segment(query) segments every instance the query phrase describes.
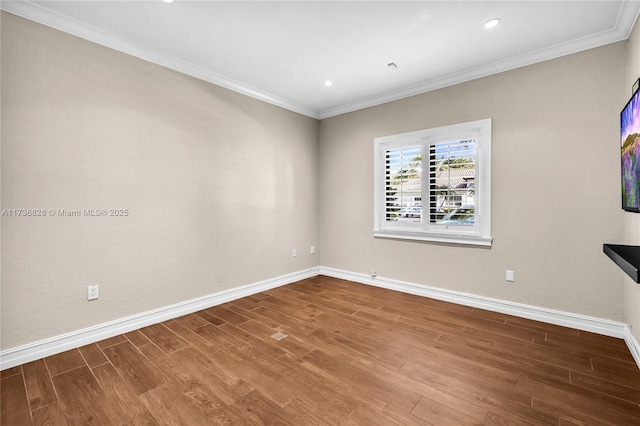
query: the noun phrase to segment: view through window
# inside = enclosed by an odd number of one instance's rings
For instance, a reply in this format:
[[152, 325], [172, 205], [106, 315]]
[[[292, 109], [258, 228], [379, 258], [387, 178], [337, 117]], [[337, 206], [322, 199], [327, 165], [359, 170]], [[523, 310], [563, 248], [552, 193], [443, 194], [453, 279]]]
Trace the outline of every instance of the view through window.
[[374, 236], [381, 237], [415, 239], [483, 245], [491, 245], [491, 119], [471, 122], [382, 137], [375, 139], [374, 214]]
[[[474, 139], [468, 140], [433, 144], [429, 146], [428, 154], [423, 162], [422, 146], [390, 149], [385, 152], [385, 217], [387, 221], [398, 221], [421, 222], [426, 220], [431, 223], [471, 225], [475, 222], [475, 172], [476, 144]], [[423, 201], [423, 186], [427, 186], [429, 196]]]

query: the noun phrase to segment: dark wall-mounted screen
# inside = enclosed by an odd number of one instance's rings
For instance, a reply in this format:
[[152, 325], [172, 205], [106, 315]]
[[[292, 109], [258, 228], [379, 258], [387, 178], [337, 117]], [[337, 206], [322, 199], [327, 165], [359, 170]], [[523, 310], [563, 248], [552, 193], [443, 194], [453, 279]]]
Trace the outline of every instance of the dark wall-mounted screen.
[[621, 164], [622, 186], [622, 208], [627, 211], [640, 212], [640, 91], [636, 91], [621, 113]]

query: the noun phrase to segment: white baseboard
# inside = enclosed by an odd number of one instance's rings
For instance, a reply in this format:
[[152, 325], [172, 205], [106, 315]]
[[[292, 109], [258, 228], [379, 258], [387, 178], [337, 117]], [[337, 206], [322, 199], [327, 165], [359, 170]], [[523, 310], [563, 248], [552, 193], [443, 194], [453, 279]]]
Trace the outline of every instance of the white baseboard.
[[367, 275], [326, 267], [317, 267], [262, 281], [183, 302], [46, 339], [0, 352], [0, 371], [9, 368], [92, 343], [141, 328], [274, 288], [319, 275], [323, 275], [401, 292], [502, 313], [619, 338], [623, 338], [640, 369], [640, 345], [632, 333], [629, 325], [619, 322], [496, 299], [465, 293], [379, 277], [371, 277]]
[[624, 339], [635, 361], [640, 369], [640, 344], [634, 336], [631, 331], [631, 326], [627, 326], [625, 329]]
[[362, 274], [324, 267], [318, 267], [319, 274], [383, 288], [430, 298], [507, 314], [543, 322], [619, 338], [625, 338], [628, 325], [620, 322], [550, 309], [465, 293], [379, 277], [372, 277]]
[[318, 275], [318, 270], [314, 268], [309, 269], [258, 282], [179, 303], [101, 324], [6, 350], [0, 352], [0, 371], [9, 368], [49, 356], [115, 336], [195, 312], [214, 306], [264, 291]]

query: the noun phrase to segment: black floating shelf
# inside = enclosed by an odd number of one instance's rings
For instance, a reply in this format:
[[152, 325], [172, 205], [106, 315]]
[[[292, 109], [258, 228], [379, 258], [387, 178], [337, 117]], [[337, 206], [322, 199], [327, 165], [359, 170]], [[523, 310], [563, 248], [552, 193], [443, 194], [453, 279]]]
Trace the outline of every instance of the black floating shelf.
[[640, 266], [640, 246], [619, 245], [609, 244], [603, 244], [603, 252], [609, 257], [626, 273], [637, 283], [640, 283], [640, 276], [639, 272]]

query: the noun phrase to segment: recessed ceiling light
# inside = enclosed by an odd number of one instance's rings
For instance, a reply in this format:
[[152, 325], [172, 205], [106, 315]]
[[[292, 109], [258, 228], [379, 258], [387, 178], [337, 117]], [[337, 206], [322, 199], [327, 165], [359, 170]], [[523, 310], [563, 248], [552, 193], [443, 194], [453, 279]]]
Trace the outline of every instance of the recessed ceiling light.
[[484, 23], [484, 27], [488, 29], [492, 28], [496, 26], [500, 23], [500, 19], [498, 18], [493, 18], [488, 20]]
[[323, 84], [325, 85], [323, 86], [329, 87], [333, 85], [333, 82], [330, 80], [326, 80]]
[[172, 3], [175, 1], [173, 0], [162, 0], [163, 2], [168, 3]]

